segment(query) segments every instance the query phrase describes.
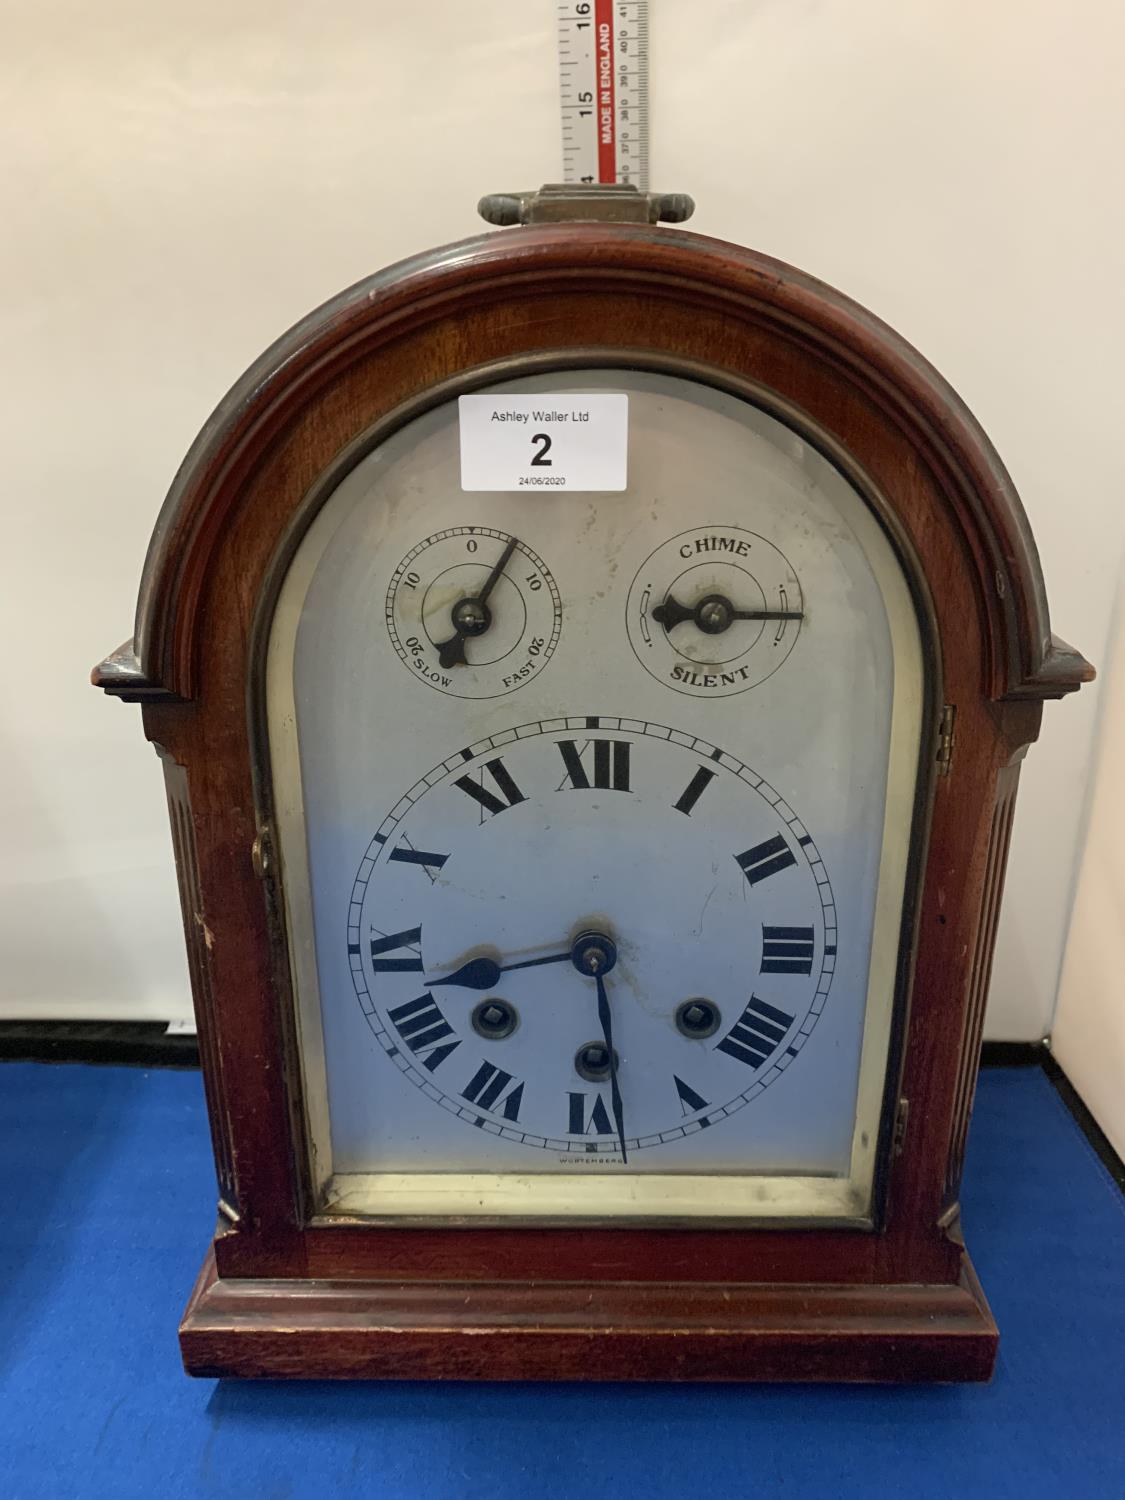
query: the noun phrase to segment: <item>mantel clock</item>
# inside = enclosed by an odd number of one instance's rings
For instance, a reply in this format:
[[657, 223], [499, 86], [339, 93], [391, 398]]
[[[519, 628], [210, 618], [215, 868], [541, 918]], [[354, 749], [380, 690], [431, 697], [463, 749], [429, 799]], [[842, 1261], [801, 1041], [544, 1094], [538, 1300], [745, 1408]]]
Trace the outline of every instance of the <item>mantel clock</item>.
[[201, 433], [173, 484], [148, 551], [133, 639], [94, 671], [97, 686], [141, 705], [164, 765], [219, 1186], [219, 1226], [180, 1330], [186, 1369], [197, 1375], [599, 1379], [986, 1379], [998, 1336], [959, 1233], [958, 1189], [1020, 762], [1043, 705], [1093, 676], [1086, 661], [1051, 635], [1037, 553], [1012, 483], [968, 411], [934, 371], [885, 325], [819, 282], [753, 252], [658, 225], [690, 213], [690, 199], [616, 188], [556, 188], [483, 200], [485, 217], [511, 227], [417, 257], [349, 289], [282, 337], [240, 380]]

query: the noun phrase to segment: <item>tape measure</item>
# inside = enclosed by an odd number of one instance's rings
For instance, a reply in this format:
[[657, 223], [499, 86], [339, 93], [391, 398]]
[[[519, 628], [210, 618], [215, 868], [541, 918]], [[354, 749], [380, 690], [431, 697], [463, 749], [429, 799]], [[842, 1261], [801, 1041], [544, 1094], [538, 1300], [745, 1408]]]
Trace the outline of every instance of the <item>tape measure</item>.
[[571, 183], [631, 183], [647, 191], [649, 172], [648, 119], [648, 0], [558, 0], [557, 27], [561, 96], [564, 181]]

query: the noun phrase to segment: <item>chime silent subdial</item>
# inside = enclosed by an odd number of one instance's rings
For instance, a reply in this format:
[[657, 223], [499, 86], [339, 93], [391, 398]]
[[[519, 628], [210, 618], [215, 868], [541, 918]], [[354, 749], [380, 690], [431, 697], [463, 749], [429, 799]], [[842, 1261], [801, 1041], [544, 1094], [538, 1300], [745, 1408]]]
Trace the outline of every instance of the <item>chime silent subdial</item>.
[[786, 660], [795, 645], [805, 616], [804, 597], [795, 571], [783, 553], [764, 537], [739, 528], [711, 526], [696, 528], [666, 540], [646, 558], [631, 585], [626, 606], [627, 635], [638, 659], [652, 676], [677, 691], [700, 697], [721, 697], [741, 692], [765, 680]]

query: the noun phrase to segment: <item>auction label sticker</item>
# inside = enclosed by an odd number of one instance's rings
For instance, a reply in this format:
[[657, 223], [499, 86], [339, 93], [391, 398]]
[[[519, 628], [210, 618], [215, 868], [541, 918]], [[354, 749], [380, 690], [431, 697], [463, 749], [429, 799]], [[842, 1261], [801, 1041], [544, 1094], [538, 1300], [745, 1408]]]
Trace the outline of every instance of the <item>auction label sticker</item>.
[[459, 398], [461, 485], [463, 491], [505, 491], [560, 488], [575, 491], [623, 491], [627, 483], [628, 395], [618, 393], [583, 395], [466, 395]]

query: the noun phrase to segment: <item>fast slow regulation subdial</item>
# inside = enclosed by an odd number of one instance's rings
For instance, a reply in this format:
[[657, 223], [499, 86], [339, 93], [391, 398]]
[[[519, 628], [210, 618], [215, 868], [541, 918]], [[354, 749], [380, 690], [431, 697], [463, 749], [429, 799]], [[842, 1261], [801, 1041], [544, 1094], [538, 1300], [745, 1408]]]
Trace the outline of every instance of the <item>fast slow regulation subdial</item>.
[[626, 609], [627, 632], [635, 655], [650, 674], [676, 691], [699, 697], [721, 697], [739, 693], [764, 681], [786, 660], [795, 645], [806, 614], [798, 575], [781, 551], [765, 538], [740, 528], [705, 525], [670, 538], [647, 557], [630, 586]]
[[522, 541], [502, 531], [482, 526], [462, 526], [438, 532], [424, 539], [402, 559], [391, 578], [386, 601], [387, 625], [393, 647], [409, 669], [437, 690], [462, 698], [492, 698], [510, 693], [541, 672], [555, 649], [561, 628], [561, 601], [555, 581], [541, 559]]

